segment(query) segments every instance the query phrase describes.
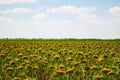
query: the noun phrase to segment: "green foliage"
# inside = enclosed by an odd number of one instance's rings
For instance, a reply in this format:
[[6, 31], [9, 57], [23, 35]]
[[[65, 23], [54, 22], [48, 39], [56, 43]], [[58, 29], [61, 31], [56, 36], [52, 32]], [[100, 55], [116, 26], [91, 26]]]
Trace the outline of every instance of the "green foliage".
[[39, 40], [29, 39], [4, 39], [0, 41], [0, 80], [102, 80], [119, 80], [120, 78], [120, 51], [120, 44], [119, 40], [92, 40], [87, 40], [61, 39], [63, 40], [50, 39], [46, 40], [42, 39], [37, 39]]

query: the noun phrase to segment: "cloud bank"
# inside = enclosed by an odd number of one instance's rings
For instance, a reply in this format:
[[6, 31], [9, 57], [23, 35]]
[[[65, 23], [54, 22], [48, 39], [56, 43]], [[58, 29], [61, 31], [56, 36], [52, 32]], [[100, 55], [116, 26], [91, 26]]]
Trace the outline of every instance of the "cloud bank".
[[22, 13], [23, 14], [32, 12], [32, 9], [20, 7], [16, 8], [10, 9], [8, 9], [4, 11], [1, 11], [1, 13], [6, 14], [21, 14]]
[[[22, 37], [33, 37], [46, 38], [105, 38], [115, 38], [120, 37], [120, 31], [119, 33], [120, 27], [119, 28], [120, 22], [120, 10], [118, 6], [113, 7], [109, 7], [106, 11], [106, 15], [107, 15], [111, 16], [108, 18], [99, 16], [99, 15], [94, 12], [99, 11], [97, 8], [98, 7], [85, 7], [67, 6], [61, 6], [59, 7], [43, 8], [40, 10], [42, 8], [37, 9], [26, 8], [24, 7], [20, 7], [9, 9], [5, 9], [7, 10], [0, 11], [0, 35], [1, 33], [0, 37]], [[16, 14], [18, 14], [17, 15], [19, 19], [15, 20]], [[10, 15], [11, 15], [15, 16], [15, 17], [11, 17]], [[15, 23], [12, 23], [13, 22]], [[8, 24], [9, 23], [11, 24]]]
[[36, 0], [0, 0], [0, 4], [7, 4], [20, 3], [33, 3], [38, 1]]
[[120, 7], [111, 7], [109, 10], [110, 15], [118, 17], [119, 16], [120, 18]]

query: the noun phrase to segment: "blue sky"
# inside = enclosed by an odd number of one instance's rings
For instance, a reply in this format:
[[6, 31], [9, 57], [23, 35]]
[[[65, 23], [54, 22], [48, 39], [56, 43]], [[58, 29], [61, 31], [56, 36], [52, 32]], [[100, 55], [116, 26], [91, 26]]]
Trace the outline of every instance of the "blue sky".
[[0, 0], [0, 38], [94, 38], [109, 39], [120, 38], [120, 0]]

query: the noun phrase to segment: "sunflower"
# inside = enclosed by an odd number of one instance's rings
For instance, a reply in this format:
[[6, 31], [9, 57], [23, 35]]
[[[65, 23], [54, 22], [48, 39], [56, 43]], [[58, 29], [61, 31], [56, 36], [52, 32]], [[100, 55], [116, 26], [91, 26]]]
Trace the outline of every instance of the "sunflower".
[[105, 68], [104, 67], [101, 71], [104, 73], [107, 73], [111, 71], [111, 69]]
[[95, 80], [99, 80], [103, 79], [103, 75], [96, 75], [94, 76]]
[[13, 71], [13, 67], [7, 67], [7, 71]]
[[76, 72], [75, 71], [75, 69], [73, 68], [71, 68], [66, 71], [67, 74], [72, 73]]

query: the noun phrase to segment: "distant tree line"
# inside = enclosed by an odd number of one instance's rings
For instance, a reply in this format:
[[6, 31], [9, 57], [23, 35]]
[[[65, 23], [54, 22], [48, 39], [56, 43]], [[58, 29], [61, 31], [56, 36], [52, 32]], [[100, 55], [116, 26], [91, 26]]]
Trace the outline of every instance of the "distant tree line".
[[120, 39], [103, 39], [89, 38], [82, 39], [74, 38], [60, 38], [62, 39], [52, 38], [47, 39], [41, 38], [0, 38], [0, 41], [102, 41], [100, 40], [105, 41], [103, 40], [107, 41], [105, 40], [112, 41], [120, 41]]

